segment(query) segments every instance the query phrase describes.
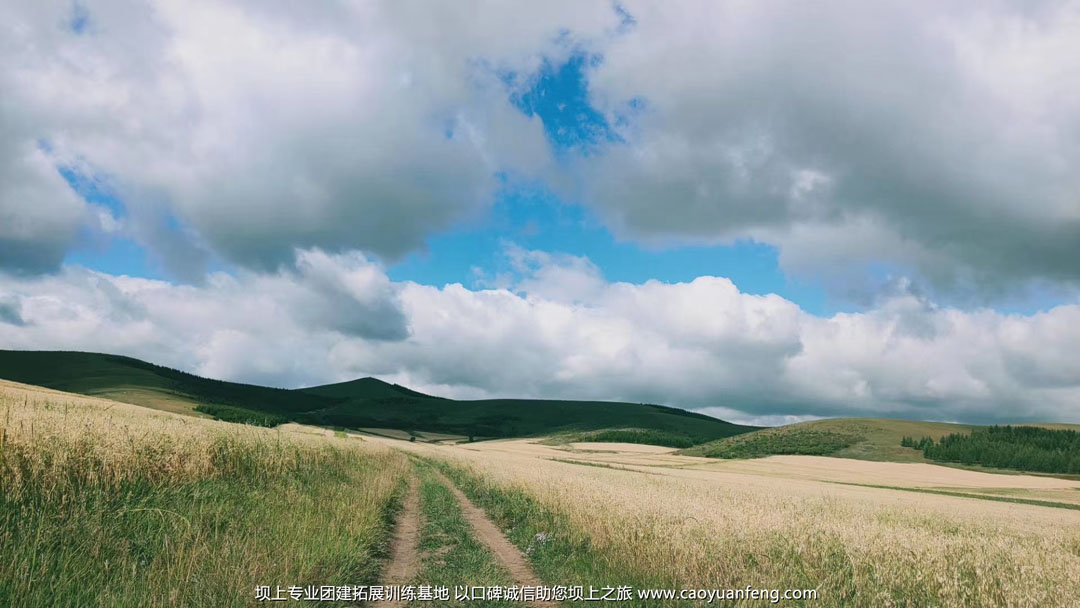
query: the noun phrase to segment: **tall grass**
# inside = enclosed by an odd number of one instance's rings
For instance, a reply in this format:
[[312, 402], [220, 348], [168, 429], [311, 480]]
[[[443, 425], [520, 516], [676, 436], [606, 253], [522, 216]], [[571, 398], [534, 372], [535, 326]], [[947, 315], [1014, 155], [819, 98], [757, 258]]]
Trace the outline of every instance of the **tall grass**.
[[[1080, 514], [1070, 510], [827, 484], [812, 481], [737, 475], [717, 477], [710, 472], [653, 468], [647, 473], [595, 467], [583, 467], [501, 452], [496, 460], [468, 450], [417, 446], [412, 449], [449, 463], [447, 472], [508, 531], [512, 541], [528, 551], [540, 575], [549, 583], [689, 588], [814, 588], [820, 593], [814, 606], [1080, 606]], [[540, 533], [547, 540], [539, 546], [534, 541]]]
[[0, 606], [238, 606], [252, 603], [255, 585], [358, 585], [374, 583], [384, 554], [390, 516], [408, 463], [400, 454], [352, 439], [241, 426], [174, 415], [121, 404], [2, 383], [0, 393]]

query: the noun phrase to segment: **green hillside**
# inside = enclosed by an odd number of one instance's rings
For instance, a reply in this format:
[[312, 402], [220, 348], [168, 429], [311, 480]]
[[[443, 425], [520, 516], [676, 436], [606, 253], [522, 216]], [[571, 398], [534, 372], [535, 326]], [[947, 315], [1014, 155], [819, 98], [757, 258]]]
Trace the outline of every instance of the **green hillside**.
[[654, 405], [612, 402], [504, 399], [466, 401], [401, 396], [373, 399], [347, 399], [338, 405], [309, 413], [305, 421], [314, 424], [357, 428], [370, 427], [415, 429], [482, 437], [534, 436], [569, 431], [585, 431], [612, 428], [633, 427], [661, 431], [683, 437], [695, 444], [756, 429], [677, 409]]
[[209, 379], [124, 356], [93, 353], [58, 351], [20, 351], [0, 350], [0, 378], [71, 392], [94, 396], [181, 413], [192, 413], [197, 405], [224, 405], [284, 415], [327, 407], [327, 399], [288, 390]]
[[302, 389], [290, 390], [212, 380], [127, 357], [92, 353], [41, 351], [0, 351], [0, 378], [182, 413], [210, 415], [231, 421], [270, 425], [288, 421], [351, 429], [381, 428], [448, 433], [480, 438], [547, 435], [555, 433], [629, 427], [659, 431], [697, 444], [757, 429], [674, 408], [647, 404], [610, 402], [506, 399], [459, 401], [430, 396], [372, 378]]
[[977, 427], [970, 425], [890, 419], [856, 418], [840, 418], [813, 421], [766, 429], [718, 440], [684, 450], [683, 454], [719, 458], [753, 458], [777, 454], [823, 455], [882, 461], [919, 462], [925, 459], [919, 450], [899, 445], [904, 437], [931, 437], [938, 439], [952, 433], [967, 433]]
[[369, 399], [406, 397], [432, 399], [442, 399], [414, 391], [396, 384], [390, 384], [372, 377], [368, 377], [350, 381], [307, 388], [297, 390], [306, 394], [339, 399]]

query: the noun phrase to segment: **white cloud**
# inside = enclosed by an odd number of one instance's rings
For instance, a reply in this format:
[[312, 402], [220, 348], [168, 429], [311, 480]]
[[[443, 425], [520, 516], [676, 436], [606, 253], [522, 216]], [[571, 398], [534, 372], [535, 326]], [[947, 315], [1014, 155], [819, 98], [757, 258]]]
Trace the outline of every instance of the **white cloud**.
[[1080, 420], [1080, 362], [1073, 348], [1080, 338], [1080, 305], [1067, 305], [1029, 316], [942, 308], [901, 292], [867, 311], [816, 318], [780, 296], [742, 294], [727, 278], [701, 277], [689, 283], [609, 283], [590, 271], [586, 273], [595, 283], [572, 299], [563, 298], [565, 284], [578, 285], [588, 260], [514, 249], [511, 254], [531, 261], [511, 289], [470, 290], [456, 284], [440, 288], [389, 280], [379, 267], [358, 254], [331, 255], [313, 250], [298, 252], [295, 269], [268, 273], [213, 274], [203, 286], [178, 286], [162, 282], [105, 275], [71, 266], [56, 276], [0, 279], [0, 301], [11, 314], [0, 317], [0, 345], [8, 348], [75, 349], [123, 353], [213, 377], [294, 386], [373, 375], [443, 395], [474, 398], [496, 396], [602, 399], [656, 402], [698, 409], [742, 421], [776, 421], [816, 416], [877, 415], [972, 421]]
[[1076, 2], [1014, 3], [894, 2], [875, 3], [693, 2], [669, 3], [629, 0], [625, 4], [637, 25], [602, 48], [603, 61], [589, 73], [592, 99], [611, 117], [626, 113], [628, 100], [643, 99], [643, 109], [617, 129], [624, 140], [580, 162], [584, 194], [622, 234], [652, 242], [725, 242], [748, 237], [778, 245], [785, 269], [811, 275], [855, 274], [870, 262], [885, 262], [916, 270], [938, 287], [991, 292], [1036, 279], [1076, 284], [1080, 277], [1080, 127], [1080, 5]]
[[[531, 70], [565, 27], [595, 33], [612, 26], [617, 16], [606, 4], [553, 3], [522, 18], [517, 7], [497, 4], [359, 3], [218, 2], [158, 0], [134, 7], [122, 2], [98, 2], [84, 10], [89, 24], [81, 34], [69, 28], [71, 6], [60, 3], [9, 3], [0, 9], [0, 84], [5, 92], [0, 128], [13, 147], [47, 141], [59, 158], [110, 176], [130, 212], [134, 234], [185, 278], [197, 278], [209, 250], [243, 266], [270, 269], [291, 260], [293, 248], [360, 249], [391, 258], [421, 247], [427, 235], [486, 209], [496, 185], [495, 172], [506, 170], [527, 174], [542, 172], [550, 157], [542, 126], [513, 107], [495, 69]], [[20, 189], [22, 180], [0, 180], [0, 210], [29, 217], [35, 200]], [[33, 189], [64, 184], [57, 175], [37, 172]], [[161, 224], [183, 225], [188, 232], [174, 230], [166, 247]], [[50, 229], [62, 254], [66, 231]], [[55, 267], [60, 258], [51, 251], [39, 265]]]
[[47, 153], [30, 140], [19, 140], [16, 128], [8, 128], [0, 118], [0, 268], [15, 272], [32, 274], [52, 269], [60, 263], [69, 245], [75, 240], [79, 227], [88, 218], [87, 207], [71, 190], [56, 170]]
[[[108, 174], [129, 207], [128, 231], [157, 254], [177, 277], [197, 280], [214, 253], [243, 267], [266, 270], [291, 261], [293, 248], [358, 249], [390, 259], [423, 246], [425, 236], [483, 212], [497, 186], [494, 173], [504, 169], [545, 181], [593, 207], [623, 236], [659, 242], [725, 242], [748, 237], [780, 246], [784, 269], [808, 275], [847, 275], [877, 261], [914, 269], [936, 285], [999, 295], [1028, 280], [1075, 284], [1080, 277], [1080, 173], [1080, 79], [1080, 6], [1074, 1], [1029, 4], [928, 2], [826, 3], [795, 6], [779, 2], [622, 2], [635, 24], [624, 27], [610, 2], [485, 3], [345, 2], [315, 3], [157, 0], [147, 3], [99, 2], [85, 8], [82, 33], [73, 31], [71, 4], [11, 2], [0, 8], [0, 132], [4, 137], [0, 186], [0, 265], [32, 272], [55, 267], [91, 215], [41, 160], [37, 142], [48, 141], [56, 158]], [[590, 101], [611, 119], [623, 142], [601, 142], [579, 163], [553, 161], [540, 120], [517, 111], [496, 71], [526, 82], [546, 58], [564, 59], [577, 45], [603, 59], [587, 68]]]

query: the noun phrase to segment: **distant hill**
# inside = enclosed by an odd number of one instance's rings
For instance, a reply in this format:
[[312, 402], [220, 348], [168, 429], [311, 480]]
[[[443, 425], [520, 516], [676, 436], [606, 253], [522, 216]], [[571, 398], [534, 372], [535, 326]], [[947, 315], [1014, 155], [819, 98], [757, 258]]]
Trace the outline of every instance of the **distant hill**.
[[206, 404], [223, 405], [281, 414], [301, 412], [328, 406], [327, 401], [318, 397], [283, 389], [214, 380], [119, 355], [63, 351], [22, 351], [0, 350], [0, 378], [71, 392], [95, 396], [180, 413], [193, 413], [196, 406]]
[[[968, 434], [975, 430], [989, 428], [985, 426], [893, 419], [857, 418], [838, 418], [813, 421], [759, 430], [702, 444], [683, 450], [682, 454], [719, 458], [753, 458], [779, 454], [822, 455], [880, 461], [907, 462], [922, 462], [926, 460], [921, 450], [900, 445], [904, 437], [918, 438], [929, 437], [936, 441], [949, 434]], [[1056, 423], [1022, 425], [1053, 429], [1080, 430], [1080, 426]]]
[[718, 440], [683, 450], [683, 454], [721, 458], [753, 458], [777, 454], [823, 455], [882, 461], [919, 462], [925, 459], [919, 450], [900, 446], [903, 437], [931, 437], [938, 439], [952, 433], [966, 433], [978, 427], [971, 425], [891, 419], [859, 418], [838, 418], [812, 421], [765, 429]]
[[343, 428], [383, 428], [456, 434], [485, 438], [546, 435], [556, 433], [633, 427], [661, 432], [697, 444], [758, 429], [675, 408], [648, 404], [611, 402], [507, 399], [460, 401], [431, 396], [373, 378], [293, 390], [281, 389], [209, 379], [123, 356], [65, 351], [0, 351], [0, 378], [76, 393], [92, 395], [174, 412], [209, 415], [232, 421], [271, 425], [287, 421]]
[[306, 394], [334, 398], [367, 399], [406, 397], [429, 399], [436, 399], [438, 398], [418, 392], [396, 384], [391, 384], [372, 377], [368, 377], [355, 380], [301, 389], [297, 391]]

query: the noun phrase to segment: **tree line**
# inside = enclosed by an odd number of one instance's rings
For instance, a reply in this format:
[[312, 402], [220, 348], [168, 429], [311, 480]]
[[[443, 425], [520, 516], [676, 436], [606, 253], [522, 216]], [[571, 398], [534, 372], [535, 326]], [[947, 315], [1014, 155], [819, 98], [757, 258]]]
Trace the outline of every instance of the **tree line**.
[[947, 435], [936, 441], [929, 436], [917, 440], [912, 437], [904, 437], [901, 442], [902, 446], [921, 450], [926, 458], [937, 461], [1040, 472], [1064, 474], [1080, 474], [1080, 432], [1073, 430], [1058, 430], [1027, 426], [992, 426], [965, 434], [955, 433]]

